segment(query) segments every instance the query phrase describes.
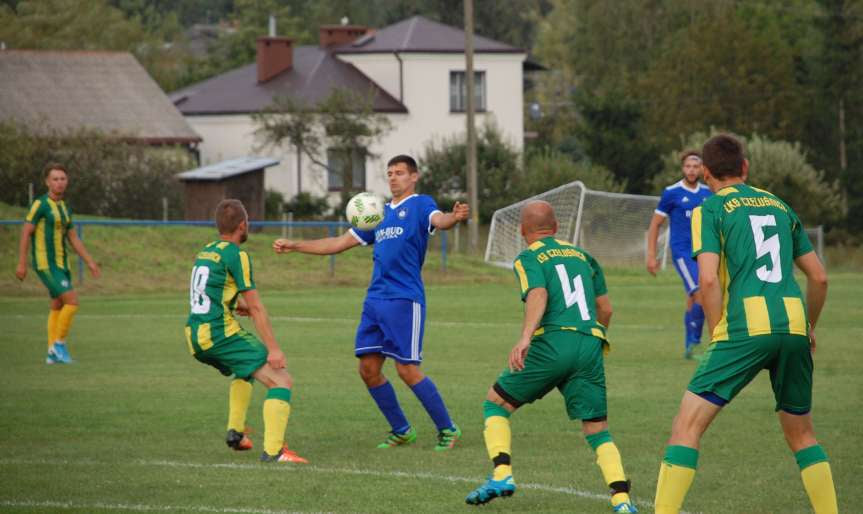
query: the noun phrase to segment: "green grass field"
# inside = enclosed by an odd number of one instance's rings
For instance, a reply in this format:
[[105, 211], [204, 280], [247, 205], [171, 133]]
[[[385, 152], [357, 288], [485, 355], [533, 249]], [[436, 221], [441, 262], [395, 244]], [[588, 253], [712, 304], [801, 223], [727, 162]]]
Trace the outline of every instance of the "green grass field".
[[[482, 440], [482, 402], [518, 332], [521, 310], [511, 275], [473, 263], [454, 264], [458, 274], [483, 273], [483, 280], [459, 286], [431, 276], [423, 369], [436, 381], [465, 437], [459, 447], [446, 454], [434, 453], [435, 430], [413, 394], [400, 382], [395, 387], [409, 418], [420, 432], [417, 445], [388, 451], [376, 450], [388, 427], [358, 378], [352, 353], [353, 335], [364, 292], [362, 287], [334, 284], [302, 288], [302, 275], [294, 272], [290, 288], [280, 286], [277, 272], [262, 271], [260, 286], [297, 385], [288, 434], [290, 445], [312, 461], [310, 465], [265, 465], [257, 462], [262, 440], [261, 404], [264, 389], [257, 385], [249, 419], [256, 445], [254, 452], [232, 453], [224, 445], [228, 380], [189, 357], [181, 332], [187, 308], [186, 269], [166, 271], [167, 277], [181, 276], [168, 293], [85, 294], [70, 340], [74, 366], [44, 365], [46, 299], [26, 289], [3, 288], [0, 313], [5, 335], [0, 340], [0, 477], [0, 510], [27, 512], [183, 511], [256, 513], [289, 512], [470, 512], [462, 499], [490, 470]], [[639, 273], [608, 271], [615, 314], [610, 332], [614, 349], [606, 361], [611, 429], [621, 451], [639, 508], [650, 511], [661, 454], [676, 407], [695, 364], [681, 360], [682, 287], [671, 271], [654, 280]], [[809, 512], [794, 458], [786, 448], [775, 416], [768, 379], [763, 373], [724, 411], [704, 439], [699, 471], [684, 508], [690, 512]], [[815, 419], [819, 439], [830, 455], [842, 511], [863, 503], [858, 481], [863, 472], [859, 416], [863, 380], [860, 373], [863, 306], [858, 299], [863, 280], [859, 273], [833, 273], [827, 308], [820, 324], [815, 377]], [[486, 511], [605, 512], [606, 490], [578, 424], [567, 421], [559, 392], [513, 415], [514, 463], [519, 490], [512, 499], [494, 501]], [[368, 267], [357, 256], [356, 273], [367, 273]], [[348, 284], [366, 281], [366, 275], [346, 278]], [[390, 364], [387, 374], [398, 381]]]

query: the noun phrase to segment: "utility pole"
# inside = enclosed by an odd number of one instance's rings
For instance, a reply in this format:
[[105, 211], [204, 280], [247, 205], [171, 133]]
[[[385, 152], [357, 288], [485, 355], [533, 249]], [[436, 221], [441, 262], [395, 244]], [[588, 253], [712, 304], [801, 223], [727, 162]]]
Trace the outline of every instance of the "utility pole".
[[467, 164], [467, 184], [471, 216], [469, 226], [469, 245], [470, 253], [478, 254], [479, 224], [479, 209], [478, 194], [476, 133], [474, 120], [475, 108], [475, 83], [473, 58], [474, 54], [474, 19], [473, 0], [464, 0], [465, 36], [466, 84]]

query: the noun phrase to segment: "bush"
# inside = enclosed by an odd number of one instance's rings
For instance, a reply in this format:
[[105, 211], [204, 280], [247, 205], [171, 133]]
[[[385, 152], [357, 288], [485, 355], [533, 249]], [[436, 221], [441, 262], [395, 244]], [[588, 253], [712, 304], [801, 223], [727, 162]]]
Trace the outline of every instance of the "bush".
[[94, 131], [81, 131], [66, 133], [48, 130], [29, 131], [21, 126], [0, 123], [0, 196], [0, 200], [13, 205], [26, 206], [28, 185], [33, 183], [35, 197], [46, 192], [41, 170], [45, 164], [52, 161], [63, 163], [69, 171], [70, 179], [68, 193], [72, 212], [115, 217], [146, 219], [162, 219], [162, 198], [168, 198], [169, 216], [175, 218], [182, 217], [182, 187], [174, 174], [195, 166], [192, 155], [180, 148], [154, 146], [122, 142]]
[[600, 191], [615, 192], [623, 192], [624, 188], [606, 168], [583, 161], [574, 162], [568, 154], [551, 150], [543, 150], [528, 155], [522, 178], [519, 182], [520, 197], [525, 198], [544, 192], [567, 183], [579, 180], [584, 183], [587, 188]]
[[[494, 211], [519, 199], [517, 189], [519, 174], [519, 153], [513, 146], [506, 142], [498, 129], [490, 124], [479, 130], [477, 142], [478, 182], [478, 198], [480, 205], [479, 215], [482, 222], [489, 222]], [[465, 135], [429, 144], [420, 160], [420, 166], [422, 173], [418, 186], [418, 191], [434, 195], [443, 206], [457, 198], [462, 200], [466, 197], [467, 187], [467, 178], [466, 167], [467, 157]]]
[[[806, 161], [806, 155], [799, 143], [791, 143], [784, 141], [775, 141], [755, 134], [749, 139], [737, 135], [745, 145], [745, 153], [750, 163], [749, 184], [767, 190], [776, 195], [792, 207], [806, 226], [835, 223], [845, 218], [847, 211], [846, 201], [837, 181], [831, 182], [826, 179], [823, 171], [817, 170]], [[718, 132], [714, 130], [711, 134], [697, 133], [691, 135], [680, 150], [666, 155], [664, 159], [664, 170], [653, 179], [653, 191], [659, 195], [665, 187], [681, 179], [679, 155], [682, 150], [693, 148], [700, 149], [705, 141]]]
[[315, 197], [307, 192], [301, 192], [294, 197], [291, 201], [285, 204], [285, 212], [292, 212], [295, 220], [314, 218], [319, 218], [323, 216], [329, 208], [329, 204], [326, 197]]

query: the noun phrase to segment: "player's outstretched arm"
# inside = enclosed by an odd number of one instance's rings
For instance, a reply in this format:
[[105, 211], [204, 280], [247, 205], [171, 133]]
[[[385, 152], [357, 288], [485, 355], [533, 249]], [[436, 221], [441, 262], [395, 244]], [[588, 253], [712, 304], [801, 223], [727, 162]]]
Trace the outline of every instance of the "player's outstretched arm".
[[597, 297], [595, 301], [597, 317], [597, 321], [605, 327], [609, 329], [612, 312], [612, 308], [609, 296], [607, 294]]
[[816, 253], [813, 251], [798, 257], [795, 261], [796, 264], [807, 277], [807, 287], [806, 294], [807, 316], [811, 328], [814, 329], [824, 305], [826, 298], [828, 283], [827, 274], [821, 262]]
[[245, 302], [245, 306], [255, 325], [258, 334], [268, 350], [268, 356], [267, 361], [274, 369], [280, 369], [286, 366], [285, 356], [276, 342], [269, 318], [265, 308], [256, 289], [242, 291], [242, 297]]
[[714, 329], [721, 319], [722, 313], [722, 292], [720, 286], [718, 274], [719, 260], [719, 254], [708, 252], [704, 252], [697, 255], [697, 260], [699, 272], [699, 288], [701, 292], [703, 309], [708, 322], [708, 334], [712, 335]]
[[287, 239], [276, 239], [272, 245], [275, 252], [279, 254], [286, 253], [295, 252], [318, 255], [328, 255], [340, 253], [360, 244], [356, 237], [348, 231], [340, 236], [311, 240], [296, 241]]
[[525, 310], [522, 333], [518, 342], [512, 350], [509, 357], [509, 367], [511, 371], [518, 371], [524, 368], [524, 362], [527, 355], [533, 334], [539, 326], [546, 309], [548, 297], [548, 291], [544, 288], [534, 288], [529, 291], [525, 301]]
[[455, 202], [452, 212], [446, 213], [439, 212], [433, 215], [431, 219], [431, 223], [436, 229], [447, 230], [453, 227], [460, 221], [464, 221], [468, 219], [470, 215], [469, 205], [461, 202]]
[[35, 230], [35, 225], [25, 221], [21, 231], [21, 238], [19, 242], [19, 254], [18, 265], [17, 263], [15, 274], [18, 279], [23, 281], [26, 276], [27, 270], [27, 255], [29, 251], [30, 239], [31, 236]]
[[660, 263], [656, 260], [658, 235], [661, 226], [665, 223], [666, 217], [656, 213], [654, 213], [649, 226], [647, 238], [647, 246], [646, 267], [649, 273], [655, 275], [660, 268]]
[[98, 265], [87, 251], [83, 243], [78, 236], [76, 230], [68, 230], [68, 238], [70, 243], [76, 252], [85, 262], [92, 275], [96, 278], [100, 278], [101, 271]]

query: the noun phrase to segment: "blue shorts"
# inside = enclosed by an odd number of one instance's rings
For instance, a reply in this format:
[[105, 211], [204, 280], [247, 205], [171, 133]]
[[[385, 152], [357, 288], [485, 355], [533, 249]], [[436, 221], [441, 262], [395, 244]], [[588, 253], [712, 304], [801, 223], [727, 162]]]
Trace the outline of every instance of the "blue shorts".
[[687, 294], [691, 295], [698, 290], [698, 270], [697, 261], [691, 257], [680, 255], [673, 255], [672, 259], [676, 270], [683, 280], [683, 284]]
[[367, 298], [364, 303], [360, 323], [357, 329], [355, 344], [355, 355], [358, 357], [365, 354], [376, 353], [391, 357], [404, 364], [419, 364], [422, 360], [422, 348], [425, 314], [425, 305], [405, 299], [381, 299]]

